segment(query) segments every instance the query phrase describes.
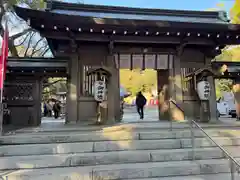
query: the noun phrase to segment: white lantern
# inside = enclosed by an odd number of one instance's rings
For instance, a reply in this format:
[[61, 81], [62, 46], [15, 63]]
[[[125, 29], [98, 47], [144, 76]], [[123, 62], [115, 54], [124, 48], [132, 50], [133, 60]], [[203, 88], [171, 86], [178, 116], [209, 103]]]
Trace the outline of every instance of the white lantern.
[[208, 100], [210, 96], [210, 83], [207, 81], [201, 81], [197, 83], [197, 90], [200, 100]]
[[95, 81], [94, 86], [94, 97], [96, 101], [101, 102], [105, 100], [105, 98], [106, 86], [104, 81]]

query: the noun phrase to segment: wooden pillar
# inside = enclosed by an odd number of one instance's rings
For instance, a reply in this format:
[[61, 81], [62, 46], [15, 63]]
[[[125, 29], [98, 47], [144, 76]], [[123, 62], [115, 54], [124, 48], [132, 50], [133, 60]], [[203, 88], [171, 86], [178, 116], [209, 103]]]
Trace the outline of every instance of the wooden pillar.
[[215, 83], [214, 78], [213, 76], [209, 76], [207, 79], [210, 84], [210, 93], [209, 104], [210, 112], [209, 110], [210, 114], [209, 116], [210, 118], [210, 122], [212, 123], [216, 123], [218, 119], [217, 114], [217, 110], [216, 95]]
[[107, 66], [108, 68], [111, 72], [111, 77], [109, 78], [108, 87], [108, 118], [107, 123], [113, 123], [120, 120], [120, 94], [119, 75], [119, 71], [116, 66], [114, 57], [113, 50], [114, 47], [113, 42], [110, 42], [109, 45], [109, 52], [107, 58]]
[[[35, 94], [36, 102], [34, 106], [35, 112], [34, 120], [33, 125], [36, 126], [37, 126], [41, 124], [42, 115], [41, 111], [42, 113], [41, 109], [42, 95], [43, 85], [42, 80], [41, 78], [37, 78], [36, 81], [36, 85]], [[41, 103], [38, 103], [39, 102]]]
[[109, 78], [108, 87], [108, 119], [106, 123], [113, 123], [116, 121], [117, 121], [118, 116], [120, 116], [120, 97], [119, 92], [120, 94], [119, 85], [119, 81], [118, 68], [117, 70], [114, 64], [114, 56], [112, 55], [108, 55], [107, 60], [107, 66], [109, 69], [111, 73], [111, 77]]
[[78, 86], [79, 88], [78, 81], [78, 64], [79, 60], [78, 59], [77, 46], [73, 41], [71, 44], [71, 48], [72, 52], [70, 55], [70, 59], [68, 69], [69, 74], [67, 82], [68, 89], [67, 96], [67, 101], [66, 118], [66, 123], [76, 123], [78, 120]]
[[240, 80], [236, 79], [238, 80], [235, 80], [235, 82], [233, 86], [234, 100], [235, 100], [236, 112], [238, 119], [239, 121], [240, 113]]
[[114, 75], [115, 73], [115, 78], [116, 82], [115, 83], [116, 87], [115, 87], [116, 89], [114, 90], [118, 93], [116, 93], [115, 102], [115, 120], [118, 122], [120, 122], [121, 118], [120, 107], [121, 109], [120, 104], [120, 100], [121, 102], [120, 97], [120, 78], [119, 69], [115, 68], [114, 72], [115, 71]]
[[183, 100], [183, 92], [182, 87], [181, 70], [181, 62], [180, 58], [181, 56], [177, 55], [179, 56], [175, 56], [173, 64], [174, 77], [173, 78], [174, 82], [173, 86], [175, 93], [175, 100], [178, 104], [182, 104]]
[[169, 71], [168, 69], [166, 70], [157, 70], [157, 74], [158, 92], [158, 97], [159, 101], [158, 105], [159, 111], [159, 120], [168, 120], [170, 119], [169, 98], [169, 90], [170, 92], [169, 83]]

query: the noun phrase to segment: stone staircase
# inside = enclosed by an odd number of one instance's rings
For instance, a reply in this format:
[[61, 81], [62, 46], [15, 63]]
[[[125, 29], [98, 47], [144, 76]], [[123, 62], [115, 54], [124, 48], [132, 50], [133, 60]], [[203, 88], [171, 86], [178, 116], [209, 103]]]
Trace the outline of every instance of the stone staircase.
[[[213, 144], [199, 131], [195, 131], [196, 141], [195, 161], [191, 161], [191, 134], [188, 128], [182, 129], [174, 129], [170, 131], [166, 129], [157, 129], [150, 126], [146, 128], [134, 129], [110, 129], [98, 131], [89, 130], [81, 131], [37, 132], [9, 135], [0, 138], [0, 179], [9, 180], [108, 180], [131, 179], [164, 180], [230, 180], [230, 174], [229, 163], [222, 152]], [[238, 137], [237, 130], [209, 128], [206, 131], [221, 145], [222, 145], [236, 158], [240, 157], [240, 132]], [[236, 175], [236, 179], [240, 179], [240, 176]]]

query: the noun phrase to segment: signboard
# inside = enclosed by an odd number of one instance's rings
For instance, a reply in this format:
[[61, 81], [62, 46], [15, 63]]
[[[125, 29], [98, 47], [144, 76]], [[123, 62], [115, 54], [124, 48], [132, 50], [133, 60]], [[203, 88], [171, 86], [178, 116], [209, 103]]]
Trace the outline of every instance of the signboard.
[[99, 102], [105, 101], [104, 100], [105, 98], [106, 86], [104, 81], [95, 81], [94, 86], [94, 99]]

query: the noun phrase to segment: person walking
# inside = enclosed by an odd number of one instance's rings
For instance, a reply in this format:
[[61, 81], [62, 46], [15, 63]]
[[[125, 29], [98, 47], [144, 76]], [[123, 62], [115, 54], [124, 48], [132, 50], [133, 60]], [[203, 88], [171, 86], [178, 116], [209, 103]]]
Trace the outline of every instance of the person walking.
[[47, 117], [48, 113], [47, 103], [45, 101], [44, 104], [44, 109], [43, 107], [44, 111], [43, 109], [44, 113], [44, 117]]
[[145, 97], [144, 96], [141, 91], [139, 92], [138, 93], [136, 97], [136, 101], [137, 111], [140, 116], [140, 119], [143, 119], [144, 117], [144, 106], [145, 106], [147, 101]]
[[55, 119], [58, 119], [59, 115], [60, 115], [61, 107], [59, 103], [60, 102], [55, 102], [54, 106], [53, 107], [54, 115]]
[[48, 100], [46, 104], [47, 112], [48, 110], [47, 117], [52, 117], [52, 105], [50, 104], [50, 100]]

